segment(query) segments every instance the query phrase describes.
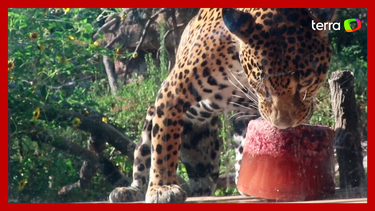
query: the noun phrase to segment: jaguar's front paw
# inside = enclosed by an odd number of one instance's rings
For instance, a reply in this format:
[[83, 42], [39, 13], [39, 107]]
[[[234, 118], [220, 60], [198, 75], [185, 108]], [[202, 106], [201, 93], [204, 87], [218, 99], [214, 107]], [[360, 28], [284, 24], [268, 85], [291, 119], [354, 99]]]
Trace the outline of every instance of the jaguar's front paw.
[[171, 185], [169, 186], [165, 185], [163, 186], [157, 186], [149, 187], [147, 192], [146, 195], [146, 202], [149, 203], [181, 203], [185, 201], [187, 197], [186, 193], [180, 186], [176, 185]]
[[128, 187], [119, 187], [115, 189], [110, 193], [109, 197], [109, 201], [113, 203], [124, 202], [143, 201], [145, 197], [144, 198], [144, 193], [139, 189], [135, 187], [130, 187], [132, 186]]

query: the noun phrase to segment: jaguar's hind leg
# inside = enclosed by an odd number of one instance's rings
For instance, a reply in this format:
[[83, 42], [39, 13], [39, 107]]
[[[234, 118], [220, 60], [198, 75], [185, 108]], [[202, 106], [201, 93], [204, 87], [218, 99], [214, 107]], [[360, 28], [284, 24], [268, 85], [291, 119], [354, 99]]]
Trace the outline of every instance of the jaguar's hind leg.
[[186, 168], [189, 177], [189, 181], [191, 192], [191, 196], [199, 196], [212, 195], [216, 189], [217, 180], [219, 176], [220, 164], [220, 155], [222, 143], [219, 138], [218, 128], [221, 122], [217, 116], [213, 116], [211, 120], [203, 124], [189, 121], [190, 120], [185, 120], [184, 128], [182, 137], [181, 160]]

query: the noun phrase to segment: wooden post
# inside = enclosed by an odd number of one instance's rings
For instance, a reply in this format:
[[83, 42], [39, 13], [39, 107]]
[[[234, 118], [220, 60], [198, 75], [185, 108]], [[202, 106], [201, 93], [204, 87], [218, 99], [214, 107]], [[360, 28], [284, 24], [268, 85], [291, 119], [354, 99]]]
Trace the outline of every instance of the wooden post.
[[363, 159], [359, 129], [358, 116], [354, 88], [354, 74], [350, 71], [339, 71], [332, 73], [329, 79], [329, 83], [332, 103], [332, 108], [335, 119], [335, 144], [339, 167], [340, 181], [340, 188], [347, 188], [360, 186], [365, 184], [365, 177], [363, 163]]

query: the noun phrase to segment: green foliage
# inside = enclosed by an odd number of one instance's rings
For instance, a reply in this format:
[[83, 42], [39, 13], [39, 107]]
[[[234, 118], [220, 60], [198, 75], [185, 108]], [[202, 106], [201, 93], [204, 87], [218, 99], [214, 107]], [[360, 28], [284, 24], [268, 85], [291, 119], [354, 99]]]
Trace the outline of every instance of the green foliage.
[[[50, 146], [31, 141], [29, 135], [34, 132], [37, 128], [48, 131], [57, 139], [63, 137], [87, 148], [88, 134], [82, 131], [74, 130], [69, 122], [58, 122], [44, 118], [42, 108], [39, 115], [36, 111], [47, 105], [59, 110], [73, 110], [80, 111], [82, 105], [87, 106], [100, 112], [107, 116], [111, 124], [115, 125], [133, 140], [138, 140], [147, 108], [154, 102], [157, 91], [167, 74], [167, 61], [164, 44], [160, 50], [160, 62], [154, 61], [150, 53], [146, 58], [149, 72], [142, 78], [135, 78], [134, 83], [124, 85], [118, 92], [118, 97], [112, 96], [99, 56], [106, 55], [113, 59], [117, 52], [117, 48], [111, 51], [98, 46], [91, 38], [99, 26], [99, 22], [117, 10], [101, 9], [8, 9], [8, 16], [8, 41], [8, 106], [11, 111], [11, 131], [12, 147], [10, 160], [11, 164], [11, 193], [9, 197], [12, 201], [27, 202], [57, 202], [106, 200], [109, 192], [113, 189], [104, 179], [100, 172], [94, 177], [93, 186], [88, 190], [76, 189], [68, 196], [64, 197], [57, 194], [60, 189], [64, 186], [78, 181], [82, 161], [68, 154], [56, 150]], [[108, 146], [105, 155], [109, 157], [124, 174], [131, 177], [133, 161], [125, 161], [124, 157], [114, 151], [112, 147]], [[126, 52], [126, 58], [134, 54]], [[164, 35], [164, 26], [160, 36]]]
[[[94, 9], [72, 9], [68, 8], [50, 9], [37, 8], [25, 9], [19, 8], [15, 9], [8, 9], [8, 107], [12, 113], [10, 122], [12, 143], [10, 155], [11, 173], [11, 191], [9, 199], [13, 201], [28, 202], [46, 202], [77, 201], [76, 197], [66, 198], [57, 195], [58, 190], [65, 185], [76, 182], [82, 161], [62, 152], [57, 151], [52, 147], [31, 141], [30, 134], [38, 130], [49, 131], [53, 137], [57, 139], [63, 137], [87, 147], [87, 134], [67, 126], [72, 124], [68, 122], [57, 122], [52, 119], [45, 120], [42, 108], [40, 115], [36, 111], [44, 106], [50, 106], [57, 110], [75, 110], [71, 105], [84, 105], [100, 111], [105, 110], [94, 95], [100, 89], [106, 89], [105, 75], [100, 60], [93, 55], [106, 55], [112, 58], [115, 52], [96, 46], [91, 39], [93, 33], [98, 29], [100, 21], [110, 14], [110, 10]], [[78, 200], [89, 200], [98, 196], [99, 192], [102, 198], [110, 189], [102, 183], [94, 187], [89, 194], [82, 194]], [[97, 16], [102, 13], [101, 19]], [[107, 188], [104, 192], [103, 187]]]

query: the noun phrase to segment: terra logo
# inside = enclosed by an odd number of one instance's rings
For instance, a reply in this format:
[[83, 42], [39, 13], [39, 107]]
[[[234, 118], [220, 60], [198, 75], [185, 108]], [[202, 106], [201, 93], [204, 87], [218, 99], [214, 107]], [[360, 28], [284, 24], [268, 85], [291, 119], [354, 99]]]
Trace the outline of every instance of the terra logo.
[[[313, 30], [340, 30], [340, 23], [338, 22], [319, 22], [315, 23], [313, 19], [312, 21], [312, 25], [311, 26]], [[353, 32], [358, 30], [361, 28], [361, 24], [360, 20], [355, 18], [351, 18], [344, 21], [344, 27], [347, 33], [348, 32]], [[351, 27], [351, 23], [356, 23], [356, 27], [354, 28]]]

